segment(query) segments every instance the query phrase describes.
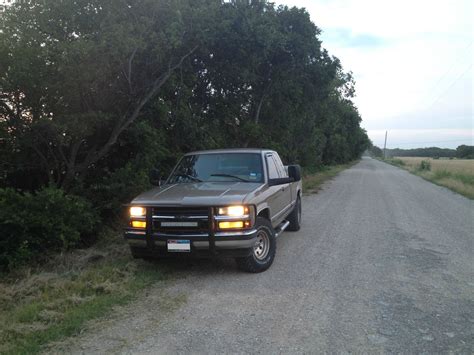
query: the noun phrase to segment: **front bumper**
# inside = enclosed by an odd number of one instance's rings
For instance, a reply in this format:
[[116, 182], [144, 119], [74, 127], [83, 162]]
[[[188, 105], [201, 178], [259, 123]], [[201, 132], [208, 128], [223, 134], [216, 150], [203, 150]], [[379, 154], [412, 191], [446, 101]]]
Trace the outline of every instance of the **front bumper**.
[[[206, 233], [194, 234], [178, 234], [152, 233], [147, 234], [145, 231], [139, 231], [132, 229], [126, 229], [124, 235], [130, 246], [142, 254], [152, 256], [166, 256], [187, 255], [199, 257], [225, 256], [236, 257], [244, 257], [252, 254], [256, 239], [257, 229], [231, 232], [218, 232], [210, 234]], [[168, 252], [167, 247], [168, 240], [190, 240], [191, 252]]]

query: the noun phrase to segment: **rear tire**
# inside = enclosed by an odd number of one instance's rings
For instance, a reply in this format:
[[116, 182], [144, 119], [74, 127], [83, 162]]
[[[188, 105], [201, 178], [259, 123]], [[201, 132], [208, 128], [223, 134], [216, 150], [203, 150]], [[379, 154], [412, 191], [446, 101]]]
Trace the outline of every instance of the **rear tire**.
[[276, 251], [276, 241], [274, 229], [269, 221], [262, 217], [257, 217], [256, 224], [257, 230], [256, 234], [257, 238], [256, 244], [253, 248], [252, 254], [246, 257], [236, 259], [237, 265], [241, 270], [252, 273], [257, 273], [265, 271], [272, 265]]
[[302, 212], [301, 199], [298, 195], [297, 200], [295, 206], [293, 210], [288, 217], [288, 221], [290, 222], [289, 226], [287, 228], [288, 231], [296, 231], [300, 230], [301, 224], [301, 210]]

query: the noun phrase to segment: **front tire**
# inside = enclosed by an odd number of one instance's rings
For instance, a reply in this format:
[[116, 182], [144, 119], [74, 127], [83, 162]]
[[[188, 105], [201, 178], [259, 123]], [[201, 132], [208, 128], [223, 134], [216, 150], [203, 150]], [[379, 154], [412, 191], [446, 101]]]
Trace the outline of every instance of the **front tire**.
[[288, 220], [290, 223], [287, 229], [289, 231], [296, 231], [300, 230], [301, 224], [301, 211], [302, 213], [301, 199], [298, 195], [297, 200], [294, 209], [288, 217]]
[[236, 259], [239, 268], [244, 271], [252, 273], [257, 273], [265, 271], [272, 265], [276, 251], [276, 241], [274, 229], [269, 221], [262, 217], [257, 217], [256, 221], [257, 231], [256, 233], [257, 237], [257, 241], [252, 250], [252, 254], [246, 257]]

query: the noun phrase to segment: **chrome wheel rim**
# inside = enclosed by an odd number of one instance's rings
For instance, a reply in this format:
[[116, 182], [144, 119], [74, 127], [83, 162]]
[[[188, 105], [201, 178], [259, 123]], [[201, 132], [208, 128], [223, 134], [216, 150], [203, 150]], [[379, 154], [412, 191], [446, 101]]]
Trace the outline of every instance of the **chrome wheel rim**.
[[269, 252], [270, 246], [270, 239], [268, 235], [265, 231], [259, 231], [257, 235], [257, 240], [254, 246], [254, 255], [257, 260], [262, 260], [266, 258]]

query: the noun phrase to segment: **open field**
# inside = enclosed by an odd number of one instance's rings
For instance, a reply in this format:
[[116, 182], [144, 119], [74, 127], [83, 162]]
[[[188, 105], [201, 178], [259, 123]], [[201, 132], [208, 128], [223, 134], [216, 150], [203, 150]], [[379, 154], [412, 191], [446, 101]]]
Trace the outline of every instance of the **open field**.
[[474, 200], [474, 160], [448, 159], [438, 159], [415, 157], [396, 157], [388, 160], [389, 163], [403, 168], [432, 182], [450, 189]]

